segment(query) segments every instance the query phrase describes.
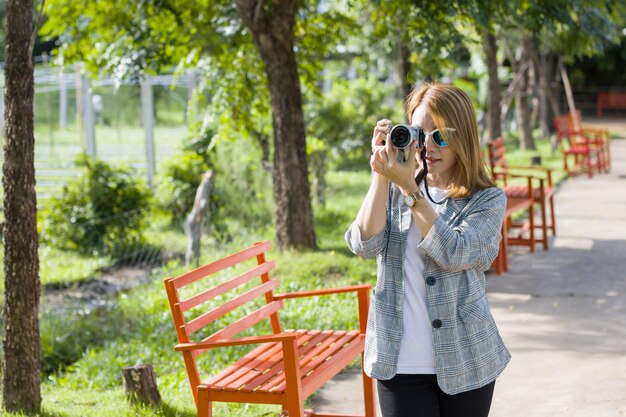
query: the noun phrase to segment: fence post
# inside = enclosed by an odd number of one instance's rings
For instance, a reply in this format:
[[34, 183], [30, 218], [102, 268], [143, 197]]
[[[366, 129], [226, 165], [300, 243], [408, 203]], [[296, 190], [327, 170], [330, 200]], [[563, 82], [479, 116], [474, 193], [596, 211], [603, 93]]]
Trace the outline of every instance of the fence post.
[[86, 153], [90, 156], [95, 158], [97, 155], [96, 148], [95, 125], [95, 121], [92, 103], [92, 96], [90, 86], [90, 80], [89, 76], [85, 74], [81, 74], [80, 78], [80, 95], [82, 103], [82, 118], [84, 127], [86, 147]]
[[197, 110], [198, 112], [197, 99], [195, 96], [195, 91], [197, 84], [196, 78], [195, 69], [189, 69], [186, 71], [187, 75], [187, 89], [188, 87], [187, 103], [185, 117], [186, 124], [189, 125], [195, 123], [198, 119], [198, 117]]
[[62, 72], [59, 76], [59, 91], [60, 95], [59, 116], [59, 125], [61, 129], [67, 129], [67, 108], [68, 104], [67, 89], [67, 81], [64, 74]]
[[147, 168], [147, 178], [148, 184], [151, 189], [153, 188], [153, 180], [155, 173], [155, 161], [154, 138], [154, 108], [152, 88], [149, 75], [145, 75], [141, 80], [141, 93], [142, 109], [145, 138], [145, 145]]

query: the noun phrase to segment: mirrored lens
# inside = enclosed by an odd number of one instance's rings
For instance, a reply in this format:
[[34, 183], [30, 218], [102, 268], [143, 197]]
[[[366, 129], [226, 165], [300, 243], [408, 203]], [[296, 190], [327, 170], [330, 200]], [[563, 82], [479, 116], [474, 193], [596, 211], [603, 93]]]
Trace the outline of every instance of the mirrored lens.
[[448, 146], [448, 143], [444, 140], [442, 135], [441, 132], [437, 131], [432, 134], [432, 136], [433, 140], [437, 146], [442, 147]]

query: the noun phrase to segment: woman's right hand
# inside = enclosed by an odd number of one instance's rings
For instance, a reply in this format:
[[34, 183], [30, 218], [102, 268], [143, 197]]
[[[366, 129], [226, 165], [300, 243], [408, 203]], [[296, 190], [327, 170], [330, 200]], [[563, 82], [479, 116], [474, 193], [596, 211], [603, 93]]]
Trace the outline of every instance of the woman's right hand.
[[373, 171], [377, 172], [376, 166], [377, 162], [380, 164], [387, 162], [387, 153], [386, 144], [389, 138], [392, 122], [388, 119], [383, 119], [378, 121], [373, 134], [372, 141], [371, 139], [372, 154], [370, 158], [370, 165]]
[[374, 131], [371, 143], [373, 154], [380, 147], [384, 147], [389, 134], [391, 129], [392, 123], [389, 119], [383, 119], [378, 121]]

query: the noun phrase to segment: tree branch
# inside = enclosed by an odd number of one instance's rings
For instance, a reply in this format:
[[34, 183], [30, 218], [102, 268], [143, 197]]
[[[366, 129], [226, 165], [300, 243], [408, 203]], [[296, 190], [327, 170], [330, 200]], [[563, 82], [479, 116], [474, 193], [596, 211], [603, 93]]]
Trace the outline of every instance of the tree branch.
[[29, 59], [33, 60], [32, 59], [33, 52], [36, 39], [37, 35], [40, 25], [43, 13], [44, 6], [45, 4], [45, 0], [42, 0], [40, 6], [37, 20], [32, 32], [31, 39], [28, 46], [28, 53]]

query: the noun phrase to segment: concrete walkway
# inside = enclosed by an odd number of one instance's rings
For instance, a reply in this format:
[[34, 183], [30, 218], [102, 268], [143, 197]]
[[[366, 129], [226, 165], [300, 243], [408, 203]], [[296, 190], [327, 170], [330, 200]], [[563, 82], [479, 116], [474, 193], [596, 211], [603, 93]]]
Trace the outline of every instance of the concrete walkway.
[[[558, 237], [551, 239], [549, 251], [538, 248], [533, 255], [522, 249], [513, 249], [510, 260], [510, 272], [501, 276], [488, 274], [487, 289], [493, 313], [504, 340], [514, 358], [497, 382], [490, 417], [626, 417], [626, 140], [612, 140], [612, 172], [588, 178], [584, 176], [567, 179], [560, 187], [555, 198]], [[363, 413], [361, 380], [359, 373], [343, 373], [327, 384], [313, 400], [313, 406], [317, 411]]]

